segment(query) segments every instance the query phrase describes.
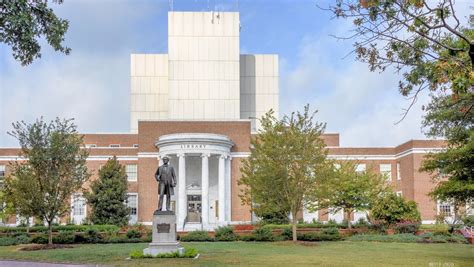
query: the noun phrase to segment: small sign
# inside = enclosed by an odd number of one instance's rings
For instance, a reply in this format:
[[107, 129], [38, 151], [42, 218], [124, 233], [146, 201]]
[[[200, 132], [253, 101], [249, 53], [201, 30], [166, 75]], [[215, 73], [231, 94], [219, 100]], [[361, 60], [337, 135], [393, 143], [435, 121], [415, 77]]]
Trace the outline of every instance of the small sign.
[[170, 224], [157, 224], [157, 233], [170, 233]]

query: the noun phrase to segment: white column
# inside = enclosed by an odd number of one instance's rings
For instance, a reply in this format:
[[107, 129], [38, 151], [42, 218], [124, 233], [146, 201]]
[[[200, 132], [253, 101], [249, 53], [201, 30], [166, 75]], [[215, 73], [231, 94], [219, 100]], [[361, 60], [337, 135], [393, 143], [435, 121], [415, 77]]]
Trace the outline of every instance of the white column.
[[231, 190], [232, 186], [231, 173], [231, 160], [232, 158], [230, 156], [226, 159], [225, 164], [225, 171], [226, 169], [225, 178], [226, 183], [225, 194], [226, 192], [225, 219], [227, 222], [231, 221]]
[[178, 186], [178, 215], [177, 213], [178, 228], [182, 228], [187, 213], [187, 209], [186, 204], [187, 206], [186, 185], [186, 174], [185, 155], [184, 153], [182, 154], [178, 154], [179, 160], [179, 165]]
[[226, 155], [222, 155], [219, 157], [218, 176], [218, 210], [218, 220], [220, 224], [224, 224], [225, 222], [225, 163]]
[[201, 155], [202, 161], [202, 181], [201, 185], [202, 207], [202, 214], [201, 212], [202, 220], [202, 224], [204, 229], [207, 229], [209, 222], [209, 159], [210, 155], [208, 154], [203, 154]]

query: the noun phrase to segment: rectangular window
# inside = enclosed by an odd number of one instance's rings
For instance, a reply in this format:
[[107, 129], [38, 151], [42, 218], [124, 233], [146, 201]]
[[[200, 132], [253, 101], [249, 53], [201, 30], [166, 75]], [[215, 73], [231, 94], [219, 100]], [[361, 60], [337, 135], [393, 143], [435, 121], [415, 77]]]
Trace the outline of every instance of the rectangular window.
[[139, 197], [135, 194], [129, 194], [128, 196], [127, 205], [130, 209], [130, 215], [135, 216], [137, 215], [138, 202], [137, 198]]
[[73, 215], [76, 216], [81, 216], [85, 215], [85, 209], [86, 205], [84, 197], [83, 197], [79, 194], [75, 194], [73, 198]]
[[366, 171], [366, 164], [357, 164], [356, 171], [357, 172], [362, 172]]
[[401, 180], [400, 164], [398, 161], [397, 166], [397, 180]]
[[5, 177], [5, 165], [0, 165], [0, 185], [3, 184]]
[[127, 180], [130, 181], [137, 181], [137, 165], [135, 164], [127, 164], [126, 166], [126, 170]]
[[133, 145], [134, 148], [138, 148], [140, 146], [137, 144], [133, 144]]
[[5, 175], [5, 165], [0, 165], [0, 178], [3, 179]]
[[120, 146], [120, 144], [110, 144], [109, 147], [114, 148], [119, 148]]
[[440, 215], [447, 216], [451, 216], [453, 211], [452, 205], [450, 203], [442, 202], [438, 204], [438, 214]]
[[397, 190], [396, 195], [401, 197], [402, 195], [403, 197], [402, 191], [398, 191]]
[[386, 177], [388, 182], [392, 180], [391, 169], [391, 164], [380, 164], [380, 173]]

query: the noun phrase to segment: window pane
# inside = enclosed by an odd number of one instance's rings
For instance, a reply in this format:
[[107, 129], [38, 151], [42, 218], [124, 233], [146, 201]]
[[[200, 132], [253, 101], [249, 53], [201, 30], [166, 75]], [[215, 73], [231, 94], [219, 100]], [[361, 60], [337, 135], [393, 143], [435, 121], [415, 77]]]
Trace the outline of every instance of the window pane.
[[133, 215], [137, 215], [137, 195], [128, 195], [128, 199], [127, 204], [130, 209], [131, 209], [130, 214]]
[[136, 181], [137, 179], [137, 165], [135, 164], [130, 164], [126, 165], [126, 173], [129, 181]]

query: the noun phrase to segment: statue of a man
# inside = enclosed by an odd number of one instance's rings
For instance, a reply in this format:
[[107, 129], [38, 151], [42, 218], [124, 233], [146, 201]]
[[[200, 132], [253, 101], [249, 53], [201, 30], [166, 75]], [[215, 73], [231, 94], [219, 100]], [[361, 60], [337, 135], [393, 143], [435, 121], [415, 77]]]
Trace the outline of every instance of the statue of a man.
[[166, 210], [170, 212], [170, 199], [174, 192], [174, 188], [176, 185], [176, 177], [175, 172], [173, 166], [169, 165], [169, 159], [166, 155], [163, 159], [163, 165], [159, 166], [155, 174], [156, 179], [159, 184], [158, 191], [159, 195], [158, 210], [162, 211], [163, 202], [163, 198], [166, 193]]

